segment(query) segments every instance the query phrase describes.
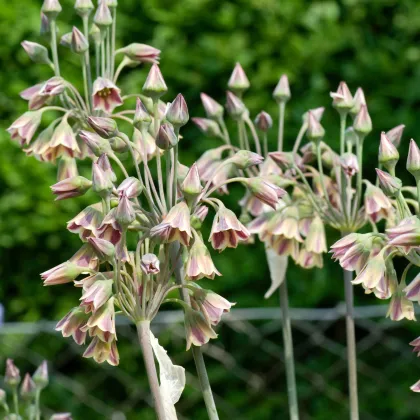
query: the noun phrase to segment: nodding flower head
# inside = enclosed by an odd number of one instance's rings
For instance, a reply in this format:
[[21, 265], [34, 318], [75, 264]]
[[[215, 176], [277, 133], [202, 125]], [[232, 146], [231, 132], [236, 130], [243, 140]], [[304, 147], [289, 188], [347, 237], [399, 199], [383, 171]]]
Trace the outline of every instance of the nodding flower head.
[[365, 181], [367, 186], [364, 197], [365, 205], [365, 209], [366, 213], [372, 220], [375, 223], [383, 219], [387, 219], [392, 212], [393, 207], [391, 202], [389, 198], [384, 194], [382, 190], [369, 182]]
[[186, 265], [186, 276], [188, 280], [199, 280], [204, 277], [214, 279], [215, 275], [221, 276], [221, 273], [215, 267], [211, 257], [209, 251], [199, 236], [195, 235], [194, 242], [189, 251], [188, 255], [188, 259]]
[[199, 311], [188, 308], [185, 313], [185, 321], [186, 331], [187, 345], [186, 349], [189, 350], [191, 345], [200, 346], [204, 345], [211, 339], [217, 338], [217, 335], [204, 315]]
[[120, 90], [111, 80], [104, 78], [100, 77], [95, 80], [93, 87], [93, 106], [94, 110], [99, 110], [103, 111], [108, 114], [112, 112], [115, 108], [123, 104], [123, 101], [120, 94]]

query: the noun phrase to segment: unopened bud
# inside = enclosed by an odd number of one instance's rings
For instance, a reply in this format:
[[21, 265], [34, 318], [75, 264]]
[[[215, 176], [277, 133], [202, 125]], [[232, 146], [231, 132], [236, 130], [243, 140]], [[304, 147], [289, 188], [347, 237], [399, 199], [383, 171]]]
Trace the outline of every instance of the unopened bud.
[[291, 97], [291, 95], [289, 83], [288, 78], [287, 76], [283, 74], [274, 90], [273, 94], [273, 98], [275, 99], [277, 103], [284, 103], [288, 102]]
[[361, 136], [365, 136], [371, 132], [372, 130], [372, 122], [369, 114], [366, 105], [361, 105], [359, 113], [357, 115], [354, 120], [353, 125], [355, 132]]
[[102, 31], [111, 25], [112, 25], [112, 16], [109, 8], [106, 2], [107, 1], [100, 1], [97, 8], [96, 12], [94, 16], [93, 21], [99, 28]]
[[111, 165], [107, 154], [103, 153], [98, 159], [96, 163], [100, 166], [100, 167], [111, 180], [112, 182], [116, 182], [117, 178], [113, 170]]
[[111, 152], [111, 148], [109, 142], [97, 134], [92, 132], [82, 130], [79, 134], [80, 137], [88, 147], [95, 156], [99, 156], [104, 153], [108, 154]]
[[61, 200], [69, 198], [77, 197], [85, 194], [89, 190], [92, 185], [91, 181], [81, 176], [76, 176], [63, 180], [50, 187], [54, 195], [56, 195], [56, 200]]
[[246, 110], [246, 108], [242, 100], [233, 93], [229, 91], [228, 90], [226, 96], [227, 100], [226, 103], [226, 107], [228, 111], [232, 118], [236, 119], [240, 119]]
[[308, 113], [308, 124], [307, 135], [308, 139], [315, 142], [319, 141], [323, 138], [325, 134], [325, 130], [316, 118], [312, 113], [310, 110]]
[[20, 395], [24, 401], [29, 401], [35, 396], [36, 386], [28, 372], [26, 373], [22, 382], [20, 390]]
[[89, 49], [89, 45], [88, 41], [84, 35], [78, 28], [74, 27], [73, 26], [72, 32], [72, 36], [71, 45], [72, 51], [76, 53], [77, 54], [83, 54]]
[[202, 224], [204, 221], [208, 213], [208, 207], [203, 205], [200, 205], [200, 206], [196, 208], [190, 219], [191, 225], [193, 228], [197, 230], [201, 229]]
[[41, 10], [50, 20], [55, 20], [58, 15], [62, 10], [62, 8], [58, 0], [44, 0]]
[[160, 50], [148, 45], [144, 44], [137, 43], [133, 43], [129, 45], [116, 51], [116, 54], [122, 53], [132, 61], [137, 63], [141, 63], [148, 62], [153, 64], [159, 62]]
[[111, 192], [113, 188], [113, 183], [109, 176], [108, 176], [98, 164], [98, 163], [94, 162], [92, 172], [92, 190], [98, 194], [99, 196], [104, 197], [108, 196]]
[[102, 37], [101, 36], [101, 31], [97, 25], [93, 24], [92, 25], [89, 34], [90, 36], [93, 40], [97, 47], [100, 45]]
[[353, 106], [350, 110], [350, 114], [351, 114], [354, 119], [359, 112], [360, 112], [361, 106], [366, 105], [366, 101], [364, 93], [362, 88], [359, 87], [356, 91], [353, 100], [354, 101]]
[[61, 38], [60, 39], [60, 45], [61, 45], [67, 48], [71, 49], [72, 47], [72, 32], [67, 33], [63, 34]]
[[131, 202], [126, 195], [121, 195], [120, 200], [115, 212], [115, 219], [124, 227], [128, 227], [135, 219], [135, 214], [133, 206]]
[[394, 144], [394, 146], [398, 148], [401, 142], [402, 135], [405, 128], [405, 127], [404, 123], [395, 127], [387, 132], [386, 135], [390, 141]]
[[94, 8], [94, 6], [91, 0], [76, 0], [75, 6], [74, 7], [78, 15], [82, 17], [87, 16], [91, 15], [90, 14]]
[[63, 156], [62, 156], [58, 164], [57, 176], [57, 180], [62, 181], [66, 179], [78, 176], [78, 172], [76, 160], [77, 159], [69, 157], [65, 155]]
[[318, 122], [320, 122], [322, 118], [325, 108], [323, 107], [317, 107], [319, 108], [312, 109], [307, 112], [304, 113], [302, 117], [303, 122], [307, 123], [308, 121], [308, 113], [311, 112], [312, 114]]
[[200, 96], [202, 103], [206, 113], [206, 116], [211, 119], [216, 119], [216, 120], [222, 117], [223, 117], [224, 111], [223, 106], [216, 101], [205, 93], [201, 93]]
[[239, 169], [243, 170], [253, 166], [261, 164], [264, 160], [264, 158], [258, 154], [250, 151], [245, 150], [241, 150], [237, 152], [230, 159], [229, 157], [229, 162], [231, 162]]
[[203, 133], [210, 137], [222, 137], [222, 134], [219, 127], [218, 123], [212, 120], [204, 118], [192, 118], [192, 120]]
[[336, 92], [331, 92], [330, 95], [333, 99], [333, 107], [340, 111], [347, 112], [353, 107], [354, 103], [353, 98], [349, 89], [346, 83], [341, 81]]
[[21, 380], [20, 373], [19, 369], [17, 368], [12, 359], [7, 359], [6, 362], [6, 370], [5, 374], [4, 379], [5, 384], [11, 388], [15, 388], [19, 384]]
[[408, 155], [406, 168], [409, 173], [413, 175], [416, 179], [416, 181], [420, 180], [420, 152], [419, 148], [416, 143], [412, 138], [410, 142]]
[[37, 43], [29, 41], [23, 41], [21, 44], [31, 60], [36, 63], [43, 64], [50, 64], [51, 62], [48, 56], [48, 49], [43, 46]]
[[128, 177], [121, 183], [117, 189], [119, 195], [125, 195], [129, 198], [133, 198], [136, 197], [141, 194], [143, 188], [142, 184], [137, 178], [133, 177]]
[[178, 94], [174, 101], [170, 104], [168, 108], [166, 113], [166, 117], [167, 121], [171, 123], [176, 129], [183, 126], [188, 123], [189, 117], [188, 108], [185, 100], [182, 94]]
[[358, 163], [357, 158], [353, 153], [346, 153], [341, 156], [340, 161], [341, 166], [344, 172], [348, 177], [352, 177], [353, 176], [358, 172], [359, 172], [359, 167]]
[[172, 125], [168, 123], [165, 123], [160, 126], [158, 134], [156, 140], [156, 144], [160, 149], [164, 150], [168, 150], [177, 145], [178, 141], [178, 137], [175, 133], [174, 129]]
[[255, 123], [258, 129], [262, 131], [262, 132], [266, 132], [272, 127], [273, 123], [273, 121], [271, 117], [267, 112], [263, 111], [262, 111], [256, 116], [255, 121]]
[[123, 153], [129, 150], [127, 143], [122, 139], [124, 138], [121, 137], [123, 133], [120, 133], [120, 135], [110, 138], [109, 141], [112, 150], [117, 153]]
[[118, 126], [115, 120], [111, 118], [101, 117], [87, 117], [87, 121], [90, 126], [97, 134], [106, 139], [109, 139], [117, 135], [118, 131]]
[[399, 159], [399, 155], [398, 151], [394, 145], [389, 140], [384, 132], [382, 132], [380, 142], [378, 159], [379, 163], [383, 165], [389, 172], [393, 172], [394, 169]]
[[250, 87], [250, 83], [240, 63], [236, 63], [236, 64], [228, 82], [228, 88], [234, 92], [238, 95], [240, 95]]
[[153, 64], [149, 72], [146, 80], [144, 84], [142, 89], [145, 95], [150, 97], [155, 100], [159, 98], [167, 92], [167, 87], [159, 67], [157, 64]]
[[152, 120], [151, 116], [140, 98], [137, 98], [135, 116], [134, 114], [133, 124], [137, 129], [141, 131], [143, 127], [146, 131], [150, 125], [152, 121]]
[[140, 266], [142, 270], [146, 275], [153, 274], [158, 274], [160, 271], [160, 262], [158, 258], [155, 254], [150, 253], [142, 255]]
[[391, 175], [388, 173], [379, 169], [376, 169], [377, 175], [382, 189], [387, 196], [392, 198], [397, 196], [400, 191], [402, 187], [402, 183], [400, 179]]
[[47, 362], [44, 360], [41, 364], [37, 369], [33, 375], [32, 378], [35, 384], [39, 389], [43, 389], [47, 386], [49, 382], [48, 367]]
[[40, 35], [46, 35], [50, 34], [50, 23], [47, 16], [43, 13], [41, 11], [41, 16]]
[[199, 194], [200, 194], [203, 188], [200, 180], [198, 168], [195, 162], [191, 167], [186, 176], [181, 186], [182, 191], [187, 198], [195, 198]]

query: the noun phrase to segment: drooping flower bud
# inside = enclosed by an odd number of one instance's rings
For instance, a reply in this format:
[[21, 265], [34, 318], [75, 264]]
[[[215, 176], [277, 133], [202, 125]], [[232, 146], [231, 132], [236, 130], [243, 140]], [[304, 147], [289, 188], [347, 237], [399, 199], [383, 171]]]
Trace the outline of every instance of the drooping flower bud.
[[202, 118], [194, 117], [196, 118], [192, 118], [192, 120], [202, 132], [206, 135], [210, 137], [222, 137], [222, 134], [219, 126], [218, 123], [210, 119]]
[[383, 165], [389, 172], [393, 172], [394, 169], [399, 159], [399, 154], [397, 149], [389, 140], [384, 132], [382, 132], [381, 135], [379, 150], [378, 159], [379, 163]]
[[141, 194], [143, 188], [141, 183], [137, 178], [133, 177], [129, 177], [124, 180], [119, 186], [117, 190], [120, 195], [125, 195], [129, 198], [133, 198], [136, 197]]
[[78, 28], [74, 27], [73, 26], [72, 32], [71, 47], [73, 52], [77, 54], [83, 54], [89, 49], [89, 45], [88, 41], [84, 35]]
[[250, 83], [241, 65], [237, 62], [232, 73], [228, 82], [228, 88], [234, 92], [235, 94], [240, 95], [250, 87]]
[[315, 142], [319, 141], [323, 138], [325, 134], [325, 130], [320, 123], [316, 118], [310, 110], [308, 113], [308, 124], [307, 135], [308, 139]]
[[400, 192], [402, 185], [402, 184], [401, 180], [396, 177], [393, 176], [386, 172], [379, 169], [376, 169], [377, 174], [380, 184], [381, 187], [385, 194], [389, 197], [395, 197]]
[[37, 43], [29, 41], [23, 41], [21, 44], [27, 54], [32, 61], [36, 63], [43, 64], [51, 64], [51, 62], [48, 55], [48, 49], [43, 46]]
[[151, 46], [144, 44], [137, 43], [133, 43], [125, 47], [117, 50], [115, 54], [121, 53], [127, 56], [131, 60], [137, 62], [144, 63], [149, 62], [147, 63], [158, 64], [159, 62], [159, 58], [161, 51]]
[[48, 361], [44, 360], [34, 373], [32, 377], [32, 379], [38, 389], [43, 389], [48, 385], [49, 381], [48, 368], [47, 362]]
[[398, 148], [401, 142], [402, 135], [405, 128], [405, 127], [404, 123], [395, 127], [387, 132], [386, 135], [390, 141], [394, 144], [394, 146]]
[[289, 83], [287, 75], [283, 74], [280, 78], [278, 83], [275, 88], [273, 93], [273, 97], [276, 101], [278, 103], [285, 103], [289, 101], [291, 97], [291, 95]]
[[231, 162], [239, 169], [246, 169], [252, 166], [260, 165], [264, 160], [264, 158], [258, 154], [247, 150], [240, 150], [234, 154], [230, 159], [229, 157], [229, 162]]
[[57, 285], [71, 282], [75, 280], [79, 275], [86, 271], [86, 267], [78, 265], [70, 261], [67, 261], [51, 269], [44, 272], [40, 275], [43, 281], [44, 286]]
[[224, 111], [223, 106], [216, 101], [205, 93], [201, 93], [200, 96], [202, 103], [206, 113], [207, 118], [214, 119], [218, 119], [222, 117], [223, 117]]
[[49, 35], [50, 33], [50, 23], [47, 16], [42, 12], [41, 13], [40, 22], [41, 20], [40, 29], [40, 35]]
[[176, 129], [183, 126], [188, 123], [189, 117], [188, 108], [185, 100], [182, 94], [178, 94], [174, 101], [170, 104], [168, 108], [166, 113], [166, 117], [167, 121], [171, 123]]
[[80, 196], [85, 194], [92, 186], [92, 182], [89, 180], [81, 176], [75, 176], [70, 178], [66, 179], [55, 184], [51, 188], [53, 194], [57, 196], [56, 201]]
[[105, 153], [98, 158], [97, 163], [100, 167], [110, 179], [112, 182], [116, 182], [117, 178], [113, 170], [108, 157]]
[[100, 1], [93, 19], [94, 24], [102, 31], [104, 30], [111, 25], [112, 25], [112, 16], [109, 8], [106, 2], [107, 1]]
[[116, 209], [115, 216], [116, 221], [124, 227], [128, 227], [135, 219], [135, 212], [132, 203], [126, 195], [122, 195], [120, 198], [119, 203]]
[[31, 377], [29, 373], [26, 373], [22, 382], [20, 390], [20, 395], [23, 400], [28, 401], [32, 400], [34, 398], [36, 390], [36, 386]]
[[244, 182], [248, 187], [252, 195], [253, 195], [261, 201], [274, 209], [276, 209], [279, 199], [286, 194], [286, 191], [270, 182], [262, 178], [258, 177], [249, 178]]
[[181, 186], [181, 189], [187, 199], [191, 199], [197, 197], [201, 192], [203, 188], [200, 180], [198, 168], [195, 162], [191, 167], [186, 176]]
[[357, 133], [361, 136], [365, 136], [371, 132], [372, 130], [372, 122], [369, 114], [366, 105], [361, 105], [360, 110], [356, 117], [355, 118], [353, 123], [353, 127], [356, 133]]
[[86, 131], [80, 131], [79, 136], [84, 142], [94, 155], [99, 156], [103, 154], [109, 154], [111, 151], [110, 143], [97, 134], [92, 132]]
[[55, 20], [58, 15], [62, 10], [62, 8], [58, 0], [44, 0], [44, 2], [41, 9], [42, 13], [43, 13], [47, 16], [49, 20]]
[[388, 311], [386, 316], [390, 318], [393, 321], [399, 321], [405, 318], [408, 320], [416, 320], [413, 303], [409, 300], [407, 298], [403, 289], [406, 286], [400, 284], [398, 287], [396, 292], [392, 296]]
[[168, 123], [167, 123], [160, 125], [158, 135], [156, 139], [156, 144], [160, 149], [164, 150], [168, 150], [177, 145], [178, 143], [178, 137], [175, 133], [174, 129], [172, 125]]
[[108, 174], [102, 169], [98, 163], [94, 162], [92, 168], [92, 190], [100, 196], [103, 197], [107, 197], [111, 192], [114, 186], [111, 178], [109, 174]]
[[152, 120], [151, 116], [140, 98], [137, 98], [136, 105], [136, 109], [135, 114], [133, 120], [133, 124], [137, 129], [141, 131], [143, 127], [146, 131], [150, 125], [152, 121]]
[[414, 176], [417, 182], [420, 178], [420, 150], [416, 143], [412, 138], [410, 141], [408, 156], [407, 159], [407, 163], [406, 167], [408, 172]]
[[41, 122], [42, 110], [36, 111], [27, 111], [15, 121], [11, 125], [7, 130], [11, 136], [12, 140], [17, 140], [21, 144], [29, 144], [33, 137]]
[[365, 105], [366, 107], [366, 101], [364, 93], [362, 88], [360, 86], [356, 91], [356, 92], [353, 99], [354, 103], [352, 108], [350, 109], [350, 113], [353, 118], [355, 118], [358, 113], [360, 112], [361, 106]]
[[20, 373], [19, 369], [17, 368], [12, 359], [7, 359], [6, 362], [6, 370], [5, 374], [4, 379], [5, 384], [11, 388], [13, 388], [17, 387], [21, 380]]
[[89, 16], [92, 11], [93, 11], [94, 7], [94, 6], [91, 0], [76, 0], [75, 5], [74, 7], [78, 15], [82, 17]]
[[353, 107], [354, 103], [353, 98], [349, 89], [346, 83], [343, 81], [340, 83], [336, 92], [331, 92], [330, 95], [333, 99], [333, 107], [340, 111], [347, 112]]
[[111, 118], [88, 116], [87, 121], [90, 126], [97, 134], [103, 138], [108, 139], [112, 138], [118, 134], [118, 126], [115, 120]]
[[227, 91], [226, 98], [227, 99], [226, 103], [226, 107], [228, 111], [232, 118], [236, 119], [240, 119], [246, 110], [246, 108], [244, 104], [240, 98], [233, 93], [229, 91]]
[[359, 172], [359, 167], [356, 155], [352, 153], [346, 153], [340, 157], [340, 163], [342, 168], [344, 172], [348, 177], [352, 177], [357, 173]]
[[267, 132], [272, 126], [273, 125], [273, 121], [271, 117], [267, 112], [263, 111], [262, 111], [256, 116], [255, 121], [256, 127], [263, 132]]
[[160, 262], [158, 258], [155, 254], [147, 253], [149, 254], [144, 254], [141, 259], [141, 263], [140, 265], [142, 270], [146, 275], [153, 274], [158, 274], [160, 271]]
[[150, 97], [155, 100], [156, 100], [166, 93], [168, 90], [159, 67], [157, 64], [153, 64], [149, 72], [146, 80], [144, 84], [142, 89], [145, 95]]

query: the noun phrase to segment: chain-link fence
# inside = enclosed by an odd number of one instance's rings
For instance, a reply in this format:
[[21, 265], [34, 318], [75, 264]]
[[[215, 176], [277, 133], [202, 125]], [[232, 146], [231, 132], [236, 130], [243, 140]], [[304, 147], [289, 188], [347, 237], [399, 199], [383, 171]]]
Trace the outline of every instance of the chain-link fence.
[[[83, 349], [54, 331], [54, 322], [38, 323], [8, 323], [0, 327], [0, 354], [2, 358], [13, 357], [23, 370], [32, 371], [45, 357], [50, 361], [51, 383], [43, 398], [43, 411], [46, 416], [55, 411], [72, 411], [75, 419], [154, 419], [154, 414], [150, 407], [151, 402], [135, 330], [125, 322], [119, 326], [119, 344], [121, 363], [119, 368], [96, 364], [90, 360], [81, 358]], [[233, 309], [218, 329], [219, 338], [203, 348], [221, 419], [276, 419], [287, 418], [287, 396], [284, 372], [280, 308]], [[392, 322], [384, 318], [386, 309], [383, 305], [357, 308], [355, 312], [357, 330], [360, 416], [361, 420], [404, 420], [420, 418], [419, 397], [409, 390], [409, 386], [420, 378], [420, 365], [407, 342], [416, 337], [416, 323]], [[348, 419], [344, 306], [328, 309], [292, 309], [292, 319], [301, 420]], [[177, 408], [180, 419], [205, 419], [206, 416], [190, 352], [185, 352], [184, 330], [181, 311], [161, 312], [152, 324], [154, 332], [175, 363], [186, 367], [187, 386]]]

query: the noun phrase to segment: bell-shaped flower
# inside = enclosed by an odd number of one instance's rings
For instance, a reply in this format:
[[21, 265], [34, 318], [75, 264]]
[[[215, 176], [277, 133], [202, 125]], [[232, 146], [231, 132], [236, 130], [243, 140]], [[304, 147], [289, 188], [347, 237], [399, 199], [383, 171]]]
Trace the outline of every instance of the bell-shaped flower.
[[299, 265], [303, 268], [307, 269], [311, 269], [315, 267], [322, 268], [323, 266], [323, 259], [321, 254], [309, 251], [304, 247], [302, 247], [299, 252], [299, 255], [296, 262]]
[[279, 201], [279, 199], [285, 195], [286, 191], [272, 183], [260, 177], [253, 178], [248, 178], [244, 183], [249, 189], [250, 193], [264, 203], [270, 206], [275, 210]]
[[205, 317], [201, 312], [188, 308], [186, 308], [185, 317], [186, 334], [187, 344], [186, 349], [189, 350], [191, 345], [200, 346], [204, 345], [211, 339], [217, 338], [217, 335]]
[[115, 249], [114, 245], [110, 242], [104, 239], [92, 237], [91, 237], [87, 239], [90, 245], [91, 245], [99, 259], [102, 261], [112, 261], [113, 258], [115, 254]]
[[402, 220], [397, 226], [387, 229], [386, 233], [389, 239], [389, 245], [396, 246], [406, 247], [406, 252], [408, 252], [410, 247], [416, 247], [420, 246], [420, 220], [416, 216], [412, 216]]
[[115, 217], [116, 207], [107, 214], [103, 220], [101, 225], [98, 229], [97, 233], [99, 238], [108, 240], [114, 245], [118, 244], [121, 238], [122, 231], [122, 227], [117, 221]]
[[97, 280], [86, 290], [84, 292], [81, 298], [80, 297], [81, 302], [80, 306], [84, 308], [86, 313], [95, 312], [108, 301], [111, 297], [113, 292], [112, 293], [113, 279], [104, 279], [102, 280]]
[[7, 130], [10, 134], [12, 140], [16, 140], [22, 145], [29, 144], [40, 124], [42, 115], [42, 109], [37, 111], [30, 111], [26, 112], [20, 117], [15, 121], [12, 124]]
[[71, 282], [75, 280], [79, 275], [86, 271], [86, 267], [80, 266], [70, 261], [67, 261], [49, 270], [42, 273], [41, 277], [44, 282], [44, 286], [57, 285]]
[[356, 278], [352, 282], [352, 284], [363, 284], [364, 288], [372, 290], [378, 286], [383, 280], [386, 274], [386, 266], [384, 256], [384, 252], [382, 251], [372, 258], [368, 260], [365, 266], [359, 273]]
[[82, 330], [83, 327], [85, 327], [88, 319], [88, 315], [86, 315], [83, 309], [79, 307], [75, 307], [64, 316], [57, 324], [55, 330], [62, 332], [63, 337], [67, 337], [72, 336], [75, 342], [80, 345], [85, 343], [86, 335], [86, 331]]
[[106, 362], [112, 366], [117, 366], [119, 363], [119, 355], [117, 347], [116, 340], [110, 342], [104, 342], [97, 337], [94, 337], [89, 345], [85, 351], [82, 357], [89, 358], [93, 358], [97, 363], [101, 363]]
[[92, 236], [98, 236], [97, 230], [103, 222], [102, 208], [101, 204], [99, 203], [87, 207], [83, 210], [76, 216], [67, 223], [67, 228], [70, 232], [79, 234], [80, 239], [84, 242], [86, 242], [88, 237]]
[[120, 94], [120, 89], [110, 80], [100, 77], [96, 79], [93, 85], [93, 106], [94, 110], [100, 110], [105, 112], [109, 114], [117, 107], [123, 104], [123, 101]]
[[340, 161], [341, 168], [342, 168], [346, 176], [351, 178], [359, 172], [359, 167], [356, 155], [352, 153], [345, 153], [345, 154], [341, 156]]
[[153, 227], [150, 231], [151, 237], [159, 238], [163, 242], [167, 242], [180, 241], [183, 245], [188, 246], [189, 242], [192, 237], [190, 221], [190, 210], [185, 202], [181, 201], [170, 209], [168, 213], [164, 218], [161, 223]]
[[324, 224], [321, 219], [317, 216], [315, 216], [310, 224], [309, 229], [305, 241], [305, 246], [308, 251], [314, 253], [319, 254], [327, 252], [326, 238]]
[[115, 324], [115, 316], [114, 297], [110, 297], [106, 303], [102, 303], [102, 297], [99, 297], [98, 302], [103, 304], [90, 316], [84, 328], [86, 330], [95, 328], [95, 327], [103, 333], [102, 338], [104, 338], [104, 341], [109, 342], [114, 338], [116, 333]]
[[63, 118], [63, 119], [54, 131], [49, 147], [50, 153], [56, 157], [65, 156], [74, 157], [78, 156], [81, 152], [74, 133], [72, 127], [68, 124], [67, 118]]
[[406, 298], [412, 301], [418, 301], [420, 304], [420, 274], [418, 274], [410, 283], [409, 285], [405, 287], [403, 291], [405, 292], [406, 296]]
[[250, 234], [246, 227], [241, 223], [233, 212], [221, 204], [214, 218], [209, 240], [215, 250], [223, 251], [226, 247], [232, 248], [236, 248], [239, 241], [245, 241], [249, 238]]
[[375, 186], [369, 182], [365, 181], [366, 185], [367, 185], [364, 197], [365, 207], [366, 214], [371, 218], [374, 223], [376, 223], [383, 219], [387, 219], [392, 211], [392, 204], [389, 198], [385, 195], [381, 189]]
[[141, 194], [143, 188], [141, 183], [137, 178], [133, 177], [128, 177], [121, 183], [117, 189], [118, 192], [120, 196], [125, 195], [127, 198], [131, 199], [136, 197]]
[[158, 274], [160, 271], [160, 262], [158, 258], [155, 254], [149, 253], [148, 254], [144, 254], [141, 259], [140, 266], [143, 272], [147, 275], [154, 274]]
[[94, 250], [90, 244], [84, 244], [70, 259], [69, 261], [81, 267], [85, 268], [85, 272], [95, 271], [99, 268], [99, 263], [98, 258]]
[[271, 117], [267, 112], [263, 111], [262, 111], [256, 116], [255, 120], [255, 124], [258, 129], [265, 133], [269, 131], [273, 124], [273, 121]]
[[402, 289], [406, 286], [404, 284], [400, 284], [397, 289], [396, 293], [393, 294], [389, 307], [387, 314], [387, 317], [394, 321], [399, 321], [405, 318], [408, 320], [416, 320], [414, 310], [413, 302], [406, 298], [404, 290]]
[[190, 249], [189, 248], [188, 257], [185, 270], [186, 278], [193, 281], [201, 279], [204, 277], [214, 279], [215, 275], [221, 276], [221, 273], [215, 267], [211, 257], [209, 251], [198, 234], [195, 234], [194, 242]]

